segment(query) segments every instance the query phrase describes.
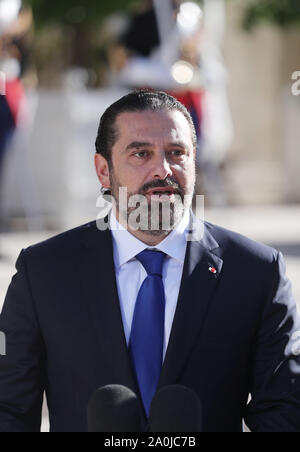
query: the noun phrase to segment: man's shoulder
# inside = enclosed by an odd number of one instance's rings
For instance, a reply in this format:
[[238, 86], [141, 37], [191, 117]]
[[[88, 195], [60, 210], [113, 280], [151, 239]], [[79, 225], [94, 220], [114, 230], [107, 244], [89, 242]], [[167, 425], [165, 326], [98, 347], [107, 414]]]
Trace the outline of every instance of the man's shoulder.
[[95, 235], [100, 240], [102, 236], [99, 230], [98, 230], [96, 221], [92, 221], [87, 223], [55, 235], [47, 239], [30, 246], [22, 251], [28, 256], [56, 255], [70, 253], [71, 251], [75, 252], [81, 247], [89, 244], [89, 239]]
[[212, 235], [222, 251], [225, 254], [233, 256], [237, 258], [241, 257], [250, 259], [266, 261], [271, 263], [278, 259], [278, 251], [274, 248], [239, 233], [205, 221], [205, 231]]

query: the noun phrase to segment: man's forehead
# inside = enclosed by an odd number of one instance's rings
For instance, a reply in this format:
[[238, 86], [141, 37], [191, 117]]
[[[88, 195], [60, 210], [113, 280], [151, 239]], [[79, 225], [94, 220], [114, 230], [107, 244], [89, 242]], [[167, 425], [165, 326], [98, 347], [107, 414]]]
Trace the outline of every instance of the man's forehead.
[[130, 135], [140, 137], [145, 136], [161, 138], [165, 136], [175, 138], [187, 136], [188, 138], [191, 134], [191, 130], [190, 125], [184, 115], [180, 111], [174, 110], [171, 111], [164, 110], [160, 111], [123, 112], [117, 118], [117, 126], [119, 134], [119, 139], [123, 135], [128, 136]]

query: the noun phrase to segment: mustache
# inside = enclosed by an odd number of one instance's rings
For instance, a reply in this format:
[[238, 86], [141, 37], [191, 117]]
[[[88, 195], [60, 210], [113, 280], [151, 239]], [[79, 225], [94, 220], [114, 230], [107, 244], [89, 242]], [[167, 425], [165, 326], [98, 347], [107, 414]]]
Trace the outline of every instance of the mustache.
[[180, 185], [175, 181], [170, 178], [168, 178], [164, 180], [156, 180], [152, 182], [150, 182], [146, 184], [140, 189], [139, 194], [144, 194], [148, 192], [149, 190], [157, 188], [171, 188], [175, 191], [177, 191], [181, 196], [183, 193], [183, 191]]

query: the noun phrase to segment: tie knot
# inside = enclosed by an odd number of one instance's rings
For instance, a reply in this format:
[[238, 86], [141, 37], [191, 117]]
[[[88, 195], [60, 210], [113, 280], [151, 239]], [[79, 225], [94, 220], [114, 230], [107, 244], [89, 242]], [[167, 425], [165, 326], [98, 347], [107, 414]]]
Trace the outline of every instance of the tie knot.
[[141, 262], [145, 269], [148, 275], [157, 275], [161, 277], [162, 277], [162, 273], [164, 260], [166, 255], [162, 252], [147, 249], [137, 255], [136, 258], [137, 259]]

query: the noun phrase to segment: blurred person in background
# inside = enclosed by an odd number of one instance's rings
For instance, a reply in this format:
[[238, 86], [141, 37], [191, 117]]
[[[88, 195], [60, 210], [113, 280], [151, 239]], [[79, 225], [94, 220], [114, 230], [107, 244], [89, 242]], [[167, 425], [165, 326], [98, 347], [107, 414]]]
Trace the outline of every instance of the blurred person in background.
[[121, 42], [127, 50], [130, 55], [138, 55], [146, 58], [150, 57], [154, 49], [160, 46], [160, 38], [155, 9], [154, 9], [152, 0], [145, 0], [141, 7], [141, 11], [139, 12], [132, 18], [131, 23], [128, 29], [121, 38]]
[[0, 38], [1, 51], [0, 56], [0, 69], [4, 77], [4, 92], [0, 99], [0, 169], [4, 154], [4, 153], [9, 144], [9, 143], [18, 124], [20, 109], [25, 96], [24, 90], [20, 78], [20, 57], [18, 49], [11, 41], [6, 38]]
[[[15, 0], [0, 0], [0, 70], [2, 77], [2, 95], [0, 95], [0, 188], [2, 179], [1, 174], [3, 171], [5, 154], [9, 149], [11, 143], [18, 128], [23, 126], [26, 118], [26, 98], [22, 80], [28, 61], [28, 51], [26, 37], [32, 23], [32, 13], [30, 9], [21, 9], [21, 1]], [[0, 212], [1, 210], [1, 196], [0, 198]]]
[[221, 171], [226, 161], [226, 155], [233, 138], [233, 126], [226, 91], [227, 76], [221, 53], [225, 27], [225, 9], [223, 0], [205, 1], [202, 10], [197, 2], [182, 0], [169, 0], [162, 3], [157, 0], [145, 0], [142, 4], [141, 9], [132, 19], [127, 30], [120, 38], [119, 42], [126, 49], [127, 57], [118, 49], [118, 56], [121, 60], [118, 83], [129, 88], [137, 88], [150, 87], [167, 91], [185, 105], [192, 117], [196, 128], [198, 141], [197, 168], [200, 175], [197, 182], [198, 188], [207, 195], [208, 203], [215, 205], [225, 205], [226, 201]]

